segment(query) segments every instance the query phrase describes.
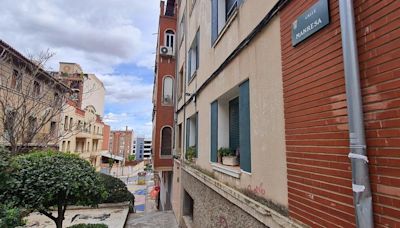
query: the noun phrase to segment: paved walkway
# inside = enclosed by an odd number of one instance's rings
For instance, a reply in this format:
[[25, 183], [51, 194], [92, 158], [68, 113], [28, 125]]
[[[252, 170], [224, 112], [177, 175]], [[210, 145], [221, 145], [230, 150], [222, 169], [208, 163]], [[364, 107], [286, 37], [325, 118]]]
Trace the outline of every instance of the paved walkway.
[[125, 228], [178, 228], [177, 222], [176, 221], [175, 216], [172, 211], [165, 211], [161, 212], [151, 212], [146, 214], [142, 216], [139, 214], [130, 214], [127, 221], [125, 225]]
[[133, 181], [133, 183], [128, 182], [128, 189], [135, 194], [135, 205], [136, 213], [129, 214], [124, 228], [178, 228], [178, 226], [174, 215], [172, 211], [163, 211], [161, 212], [157, 210], [155, 200], [151, 199], [150, 194], [151, 190], [153, 189], [154, 183], [152, 179], [152, 175], [146, 178], [146, 185], [136, 185]]

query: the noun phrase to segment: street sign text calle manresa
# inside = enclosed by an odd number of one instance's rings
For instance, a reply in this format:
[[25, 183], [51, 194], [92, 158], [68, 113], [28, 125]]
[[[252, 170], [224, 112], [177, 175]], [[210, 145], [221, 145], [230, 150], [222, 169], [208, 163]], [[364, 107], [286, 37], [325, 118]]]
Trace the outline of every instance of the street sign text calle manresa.
[[304, 40], [324, 27], [329, 24], [329, 11], [328, 0], [320, 0], [306, 11], [293, 22], [292, 27], [292, 45], [294, 46]]

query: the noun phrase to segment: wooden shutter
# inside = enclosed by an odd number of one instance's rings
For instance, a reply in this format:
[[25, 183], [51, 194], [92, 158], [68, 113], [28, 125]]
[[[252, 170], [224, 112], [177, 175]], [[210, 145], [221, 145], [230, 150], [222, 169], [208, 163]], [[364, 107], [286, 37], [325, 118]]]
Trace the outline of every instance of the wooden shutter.
[[212, 26], [211, 31], [211, 44], [213, 45], [216, 40], [218, 36], [218, 0], [212, 0], [212, 4], [211, 2], [212, 8], [212, 15], [211, 22]]
[[247, 172], [251, 172], [251, 149], [250, 126], [250, 108], [249, 85], [249, 80], [240, 85], [240, 92], [239, 109], [240, 115], [239, 119], [240, 133], [240, 165], [241, 169]]
[[211, 129], [210, 127], [211, 135], [211, 153], [210, 157], [211, 162], [217, 162], [217, 158], [218, 142], [218, 101], [214, 101], [211, 105]]
[[229, 147], [232, 151], [236, 151], [240, 147], [240, 143], [239, 118], [240, 115], [239, 110], [239, 98], [235, 98], [229, 102]]

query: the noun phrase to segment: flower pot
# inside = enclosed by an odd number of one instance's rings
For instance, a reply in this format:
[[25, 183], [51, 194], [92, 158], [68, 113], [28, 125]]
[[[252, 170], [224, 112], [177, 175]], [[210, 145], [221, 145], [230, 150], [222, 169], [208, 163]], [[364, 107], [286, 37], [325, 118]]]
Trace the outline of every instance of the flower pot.
[[236, 156], [225, 156], [223, 157], [222, 158], [222, 164], [232, 166], [237, 166], [239, 164]]

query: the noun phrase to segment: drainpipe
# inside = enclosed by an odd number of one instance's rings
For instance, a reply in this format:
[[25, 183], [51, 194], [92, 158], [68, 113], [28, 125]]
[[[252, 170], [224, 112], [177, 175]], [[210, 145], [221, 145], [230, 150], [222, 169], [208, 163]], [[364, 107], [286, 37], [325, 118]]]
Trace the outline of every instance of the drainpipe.
[[352, 174], [352, 185], [357, 228], [370, 228], [374, 227], [373, 219], [372, 200], [369, 176], [368, 167], [368, 158], [366, 152], [366, 142], [365, 138], [360, 81], [358, 55], [356, 38], [355, 21], [352, 0], [339, 0], [340, 19], [341, 27], [342, 44], [344, 64], [347, 104], [349, 127], [350, 151], [348, 156], [351, 160]]

